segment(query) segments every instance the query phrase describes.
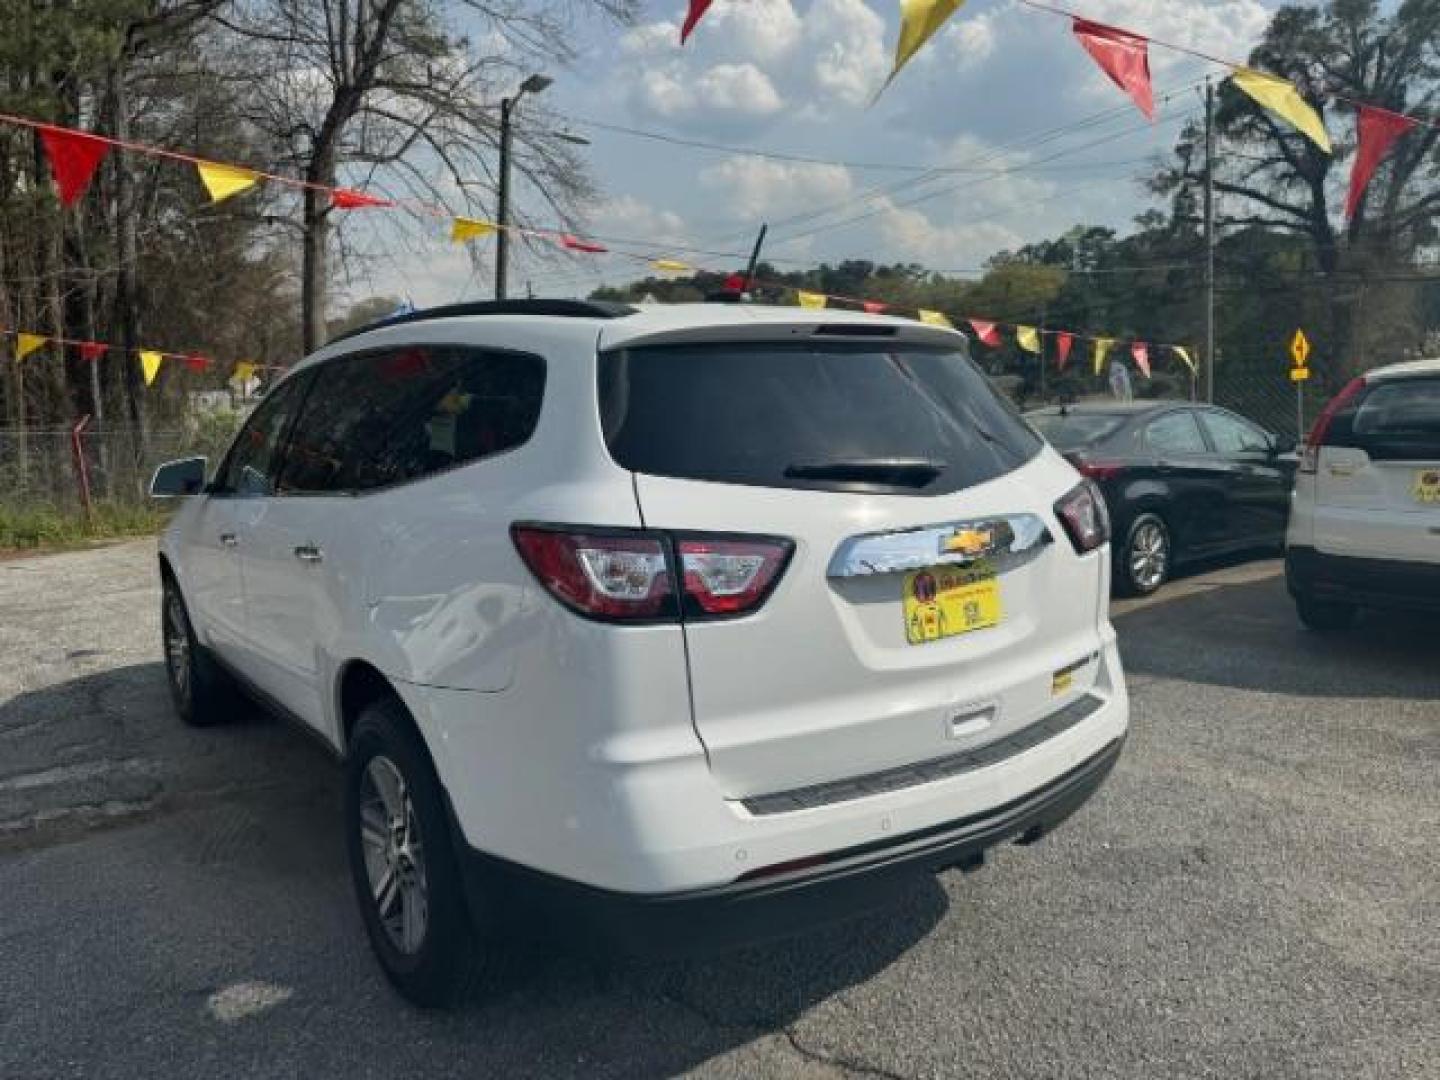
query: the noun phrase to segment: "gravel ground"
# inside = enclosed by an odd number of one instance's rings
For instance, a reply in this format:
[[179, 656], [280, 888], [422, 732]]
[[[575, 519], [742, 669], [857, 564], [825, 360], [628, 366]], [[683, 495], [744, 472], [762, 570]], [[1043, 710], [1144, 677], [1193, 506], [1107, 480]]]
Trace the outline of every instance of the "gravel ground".
[[0, 1077], [417, 1076], [998, 1077], [1440, 1077], [1440, 675], [1433, 624], [1372, 616], [1354, 634], [1327, 640], [1298, 630], [1273, 561], [1202, 574], [1115, 614], [1134, 695], [1132, 737], [1111, 782], [1067, 828], [1033, 848], [1000, 850], [980, 874], [946, 874], [894, 910], [780, 946], [696, 964], [606, 964], [537, 948], [527, 952], [502, 990], [445, 1016], [417, 1013], [391, 994], [368, 954], [342, 866], [336, 768], [308, 739], [260, 717], [215, 731], [188, 732], [172, 721], [159, 659], [153, 542], [0, 564]]

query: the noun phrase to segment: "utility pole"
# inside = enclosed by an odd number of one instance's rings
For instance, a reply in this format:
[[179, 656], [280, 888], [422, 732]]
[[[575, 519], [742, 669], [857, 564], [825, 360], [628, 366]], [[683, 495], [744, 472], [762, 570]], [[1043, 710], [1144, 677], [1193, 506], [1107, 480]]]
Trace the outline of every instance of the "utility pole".
[[495, 285], [495, 300], [505, 300], [507, 295], [507, 273], [512, 127], [511, 118], [514, 107], [526, 93], [538, 93], [550, 86], [553, 80], [544, 75], [534, 74], [525, 79], [514, 96], [502, 98], [500, 106], [499, 155], [499, 170], [496, 219], [497, 230]]
[[1204, 225], [1205, 258], [1204, 281], [1205, 305], [1205, 400], [1211, 403], [1215, 401], [1215, 307], [1214, 262], [1215, 243], [1214, 230], [1214, 87], [1207, 75], [1205, 82], [1205, 128]]
[[768, 228], [768, 223], [762, 223], [746, 269], [743, 292], [750, 293], [753, 289], [753, 279], [761, 250]]

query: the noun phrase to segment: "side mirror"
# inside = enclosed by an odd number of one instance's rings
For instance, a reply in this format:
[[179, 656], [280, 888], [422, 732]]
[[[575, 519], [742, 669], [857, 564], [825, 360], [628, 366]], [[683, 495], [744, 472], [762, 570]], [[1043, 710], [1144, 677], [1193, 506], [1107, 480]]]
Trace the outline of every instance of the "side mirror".
[[200, 492], [205, 484], [207, 460], [204, 456], [181, 459], [164, 463], [157, 468], [150, 483], [149, 494], [156, 498], [169, 498], [189, 496]]

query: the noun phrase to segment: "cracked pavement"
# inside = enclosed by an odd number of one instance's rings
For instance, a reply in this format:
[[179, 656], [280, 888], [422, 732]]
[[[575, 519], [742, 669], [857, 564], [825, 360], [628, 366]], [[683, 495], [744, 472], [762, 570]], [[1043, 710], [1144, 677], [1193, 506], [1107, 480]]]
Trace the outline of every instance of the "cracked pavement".
[[1066, 827], [1034, 848], [1002, 848], [978, 874], [947, 873], [893, 909], [782, 944], [684, 964], [604, 962], [534, 945], [515, 955], [498, 987], [449, 1014], [418, 1013], [391, 993], [369, 955], [344, 872], [335, 765], [308, 739], [259, 715], [223, 728], [192, 732], [173, 721], [161, 668], [153, 542], [0, 563], [0, 1077], [256, 1076], [829, 1077], [1440, 1077], [1440, 672], [1432, 623], [1371, 615], [1354, 635], [1322, 639], [1298, 629], [1273, 561], [1221, 569], [1180, 582], [1147, 601], [1116, 606], [1133, 696], [1132, 738], [1110, 784]]

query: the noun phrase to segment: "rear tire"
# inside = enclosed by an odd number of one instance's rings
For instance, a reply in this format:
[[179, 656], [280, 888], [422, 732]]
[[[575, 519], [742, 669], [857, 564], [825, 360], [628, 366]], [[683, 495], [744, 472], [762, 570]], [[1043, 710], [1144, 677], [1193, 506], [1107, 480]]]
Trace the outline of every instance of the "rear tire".
[[1320, 601], [1308, 596], [1298, 595], [1294, 598], [1299, 619], [1310, 630], [1323, 633], [1336, 632], [1348, 629], [1353, 625], [1357, 615], [1357, 605], [1342, 602]]
[[1116, 553], [1115, 581], [1121, 595], [1134, 597], [1152, 595], [1169, 579], [1173, 557], [1171, 534], [1163, 518], [1152, 512], [1144, 512], [1137, 516], [1130, 526], [1123, 546]]
[[235, 713], [238, 697], [235, 687], [209, 654], [197, 641], [182, 594], [173, 576], [167, 572], [162, 576], [162, 643], [164, 647], [167, 679], [175, 709], [183, 723], [196, 727], [212, 726], [230, 719]]
[[453, 1003], [475, 986], [488, 966], [467, 901], [443, 800], [443, 791], [427, 750], [401, 702], [388, 696], [366, 706], [357, 720], [346, 757], [344, 824], [352, 881], [370, 943], [386, 977], [405, 998], [421, 1007], [442, 1007]]

